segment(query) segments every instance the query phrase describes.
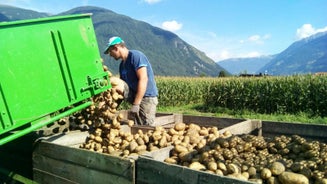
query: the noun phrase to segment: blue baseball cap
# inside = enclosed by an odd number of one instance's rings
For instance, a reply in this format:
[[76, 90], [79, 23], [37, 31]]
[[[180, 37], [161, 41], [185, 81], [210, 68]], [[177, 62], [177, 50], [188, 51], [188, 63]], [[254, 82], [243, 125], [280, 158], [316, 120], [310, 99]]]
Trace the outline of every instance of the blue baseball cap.
[[124, 42], [120, 37], [114, 36], [115, 37], [111, 37], [108, 42], [107, 46], [104, 52], [104, 54], [108, 54], [108, 51], [109, 47], [117, 44], [124, 43]]

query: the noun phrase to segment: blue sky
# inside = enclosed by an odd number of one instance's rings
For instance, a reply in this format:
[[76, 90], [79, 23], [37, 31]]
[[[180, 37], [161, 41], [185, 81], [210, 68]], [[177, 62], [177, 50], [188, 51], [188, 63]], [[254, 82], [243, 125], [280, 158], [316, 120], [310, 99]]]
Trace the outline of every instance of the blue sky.
[[219, 61], [223, 59], [239, 57], [249, 57], [276, 54], [284, 50], [294, 42], [298, 40], [322, 31], [327, 31], [327, 0], [0, 0], [0, 4], [4, 4], [42, 12], [46, 12], [54, 14], [69, 10], [76, 7], [90, 5], [105, 8], [130, 17], [134, 19], [144, 21], [152, 25], [174, 32], [182, 39], [203, 52], [215, 61]]

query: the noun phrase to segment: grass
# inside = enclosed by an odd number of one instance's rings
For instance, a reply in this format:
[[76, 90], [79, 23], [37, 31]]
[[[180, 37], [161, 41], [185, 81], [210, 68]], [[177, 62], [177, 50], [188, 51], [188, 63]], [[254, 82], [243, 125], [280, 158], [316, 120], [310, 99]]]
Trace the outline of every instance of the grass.
[[290, 122], [304, 123], [315, 124], [323, 124], [327, 125], [327, 117], [313, 117], [307, 113], [291, 114], [261, 114], [245, 110], [235, 110], [227, 109], [216, 107], [205, 107], [199, 103], [195, 105], [173, 106], [169, 106], [163, 107], [159, 106], [157, 111], [164, 113], [177, 113], [191, 115], [209, 116], [218, 117], [234, 118], [249, 119], [258, 119], [267, 121]]

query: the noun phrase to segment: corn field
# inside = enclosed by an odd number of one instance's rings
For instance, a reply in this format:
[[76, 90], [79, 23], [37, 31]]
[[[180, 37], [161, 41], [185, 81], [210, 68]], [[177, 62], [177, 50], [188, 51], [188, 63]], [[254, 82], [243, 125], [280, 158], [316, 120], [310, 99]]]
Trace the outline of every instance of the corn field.
[[218, 78], [213, 78], [205, 77], [201, 78], [181, 77], [156, 77], [157, 85], [159, 92], [159, 106], [173, 106], [193, 104], [203, 104], [204, 106], [221, 107], [232, 109], [246, 109], [260, 113], [289, 113], [294, 114], [300, 112], [305, 112], [323, 117], [327, 115], [327, 76], [303, 75], [295, 76], [273, 77], [256, 77], [242, 78], [238, 77]]

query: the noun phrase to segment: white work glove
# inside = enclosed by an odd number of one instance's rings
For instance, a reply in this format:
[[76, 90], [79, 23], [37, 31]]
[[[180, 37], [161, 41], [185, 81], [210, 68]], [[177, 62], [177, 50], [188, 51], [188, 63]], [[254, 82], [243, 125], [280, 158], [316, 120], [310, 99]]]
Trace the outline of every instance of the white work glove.
[[140, 110], [140, 104], [133, 104], [130, 110], [131, 112], [138, 115]]

